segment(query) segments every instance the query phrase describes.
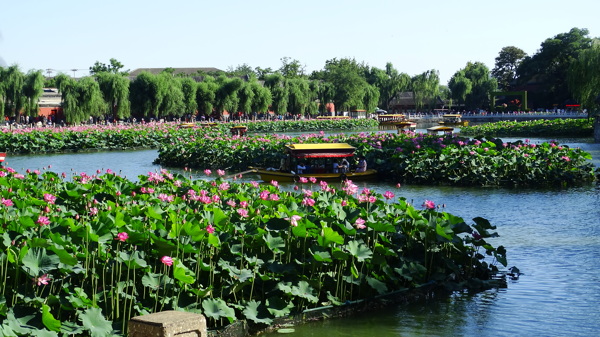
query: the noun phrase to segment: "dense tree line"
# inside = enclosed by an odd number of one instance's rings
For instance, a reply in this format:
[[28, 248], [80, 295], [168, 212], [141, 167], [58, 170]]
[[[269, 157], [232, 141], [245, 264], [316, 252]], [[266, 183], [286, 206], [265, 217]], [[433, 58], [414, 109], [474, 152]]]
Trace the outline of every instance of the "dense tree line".
[[[279, 115], [313, 115], [326, 113], [326, 103], [334, 103], [337, 111], [360, 109], [374, 111], [377, 107], [388, 110], [394, 97], [400, 92], [412, 92], [417, 110], [432, 110], [440, 98], [463, 109], [490, 109], [490, 92], [501, 90], [509, 91], [528, 90], [531, 104], [538, 107], [562, 106], [571, 99], [590, 109], [595, 109], [598, 103], [596, 97], [600, 94], [597, 39], [589, 38], [587, 29], [574, 28], [567, 32], [545, 40], [535, 55], [529, 56], [519, 48], [512, 46], [502, 48], [492, 71], [482, 62], [469, 62], [452, 76], [447, 86], [440, 85], [438, 70], [432, 69], [413, 76], [400, 72], [389, 62], [383, 70], [348, 58], [328, 60], [322, 70], [306, 74], [305, 68], [299, 61], [284, 57], [280, 69], [252, 68], [245, 64], [218, 73], [174, 74], [174, 68], [167, 68], [160, 74], [145, 72], [132, 79], [119, 61], [111, 59], [109, 65], [97, 62], [90, 68], [90, 76], [76, 80], [64, 74], [46, 80], [45, 86], [56, 86], [61, 92], [64, 115], [68, 123], [80, 123], [92, 118], [126, 119], [131, 118], [177, 118], [195, 115], [220, 119], [225, 111], [245, 114], [273, 112]], [[31, 71], [25, 74], [16, 66], [0, 69], [0, 116], [18, 118], [23, 115], [37, 116], [37, 103], [45, 85], [41, 71]]]

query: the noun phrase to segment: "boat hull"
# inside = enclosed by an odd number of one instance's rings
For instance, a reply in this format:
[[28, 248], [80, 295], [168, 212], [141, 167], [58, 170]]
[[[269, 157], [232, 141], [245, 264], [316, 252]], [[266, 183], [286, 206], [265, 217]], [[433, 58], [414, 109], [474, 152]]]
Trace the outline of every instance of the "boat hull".
[[269, 182], [274, 180], [280, 182], [299, 182], [300, 177], [309, 178], [313, 177], [320, 181], [321, 180], [332, 182], [338, 182], [347, 180], [356, 181], [373, 180], [377, 178], [377, 170], [369, 169], [364, 172], [329, 173], [316, 173], [294, 174], [287, 172], [283, 172], [276, 170], [269, 170], [257, 168], [254, 168], [254, 172], [258, 174], [263, 181]]

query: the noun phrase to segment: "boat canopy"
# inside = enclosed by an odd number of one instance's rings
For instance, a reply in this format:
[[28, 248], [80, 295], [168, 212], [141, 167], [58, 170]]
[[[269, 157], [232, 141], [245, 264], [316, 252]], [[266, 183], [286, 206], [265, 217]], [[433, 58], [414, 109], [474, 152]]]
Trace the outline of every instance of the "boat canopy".
[[460, 118], [463, 116], [459, 114], [445, 114], [444, 113], [443, 118]]
[[296, 158], [331, 158], [352, 157], [356, 148], [346, 143], [321, 143], [319, 144], [294, 144], [286, 145], [286, 152]]

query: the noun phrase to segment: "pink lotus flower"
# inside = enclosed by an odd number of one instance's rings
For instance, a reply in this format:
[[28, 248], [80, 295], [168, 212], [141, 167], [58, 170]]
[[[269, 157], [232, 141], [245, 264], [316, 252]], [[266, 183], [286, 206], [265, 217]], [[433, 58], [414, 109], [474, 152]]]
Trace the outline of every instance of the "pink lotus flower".
[[14, 204], [11, 199], [6, 199], [2, 198], [1, 201], [2, 204], [7, 207], [11, 206], [15, 205]]
[[164, 265], [168, 266], [172, 266], [173, 262], [173, 259], [169, 256], [163, 256], [160, 260]]
[[359, 217], [355, 222], [355, 227], [358, 229], [362, 229], [366, 228], [365, 222], [366, 222], [365, 220]]
[[38, 218], [36, 222], [38, 224], [41, 226], [48, 225], [50, 224], [50, 221], [48, 217], [42, 216], [38, 216]]
[[299, 180], [300, 183], [308, 183], [308, 179], [305, 177], [300, 177]]
[[56, 200], [56, 196], [55, 196], [51, 194], [46, 193], [45, 195], [44, 193], [44, 200], [49, 203], [52, 204], [54, 204]]
[[293, 215], [289, 218], [285, 218], [285, 220], [289, 220], [291, 225], [295, 227], [299, 226], [298, 225], [298, 220], [302, 219], [301, 218], [301, 216], [297, 215]]
[[271, 183], [273, 186], [278, 187], [279, 186], [278, 181], [274, 180], [272, 180]]
[[219, 176], [223, 176], [225, 175], [225, 171], [220, 169], [219, 170], [218, 168], [217, 173]]
[[210, 224], [206, 227], [206, 231], [210, 234], [214, 233], [215, 232], [215, 228]]
[[242, 208], [238, 208], [237, 211], [238, 214], [242, 217], [248, 217], [248, 211], [246, 209]]
[[436, 207], [434, 202], [429, 200], [425, 200], [423, 204], [422, 205], [424, 208], [429, 209], [435, 209], [435, 207]]
[[395, 196], [395, 194], [394, 193], [390, 191], [386, 191], [383, 195], [387, 200], [393, 199]]
[[312, 183], [316, 183], [317, 181], [318, 180], [314, 177], [309, 177], [309, 181]]
[[305, 197], [302, 202], [302, 205], [307, 206], [312, 206], [310, 207], [314, 206], [315, 202], [315, 200], [314, 199]]
[[260, 199], [265, 200], [267, 200], [270, 193], [269, 191], [265, 190], [263, 190], [260, 194], [260, 196], [259, 194]]
[[210, 169], [205, 169], [204, 171], [205, 175], [209, 176], [212, 172]]
[[129, 238], [128, 233], [124, 232], [120, 232], [122, 233], [118, 233], [116, 238], [114, 239], [122, 242], [124, 242]]
[[47, 276], [49, 275], [47, 274], [42, 275], [42, 276], [35, 278], [32, 279], [35, 285], [36, 284], [38, 285], [36, 286], [47, 285], [51, 279]]

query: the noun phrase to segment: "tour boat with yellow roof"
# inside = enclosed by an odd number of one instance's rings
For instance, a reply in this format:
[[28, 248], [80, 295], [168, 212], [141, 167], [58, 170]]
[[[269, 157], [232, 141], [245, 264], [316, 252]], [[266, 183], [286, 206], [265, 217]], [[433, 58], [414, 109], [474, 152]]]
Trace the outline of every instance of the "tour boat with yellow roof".
[[366, 169], [366, 162], [364, 158], [360, 158], [358, 166], [354, 164], [354, 156], [356, 148], [346, 143], [327, 143], [311, 144], [304, 143], [300, 144], [292, 144], [286, 145], [284, 157], [281, 157], [279, 168], [258, 168], [250, 167], [251, 170], [259, 175], [263, 181], [295, 182], [300, 181], [301, 177], [308, 178], [314, 177], [318, 180], [333, 181], [340, 181], [351, 180], [353, 181], [375, 179], [377, 176], [377, 171], [373, 169]]

